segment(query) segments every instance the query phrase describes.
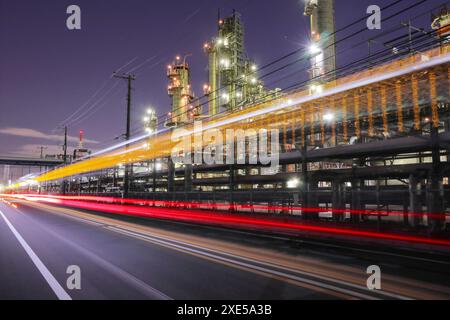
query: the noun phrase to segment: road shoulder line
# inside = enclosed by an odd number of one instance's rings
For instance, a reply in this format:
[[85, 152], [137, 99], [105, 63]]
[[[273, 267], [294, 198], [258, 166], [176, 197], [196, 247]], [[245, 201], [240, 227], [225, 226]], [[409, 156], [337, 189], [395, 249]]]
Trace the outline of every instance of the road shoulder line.
[[61, 300], [73, 300], [51, 273], [41, 260], [31, 248], [11, 223], [2, 211], [0, 209], [0, 215], [16, 238], [28, 255], [41, 274], [49, 285], [60, 301]]

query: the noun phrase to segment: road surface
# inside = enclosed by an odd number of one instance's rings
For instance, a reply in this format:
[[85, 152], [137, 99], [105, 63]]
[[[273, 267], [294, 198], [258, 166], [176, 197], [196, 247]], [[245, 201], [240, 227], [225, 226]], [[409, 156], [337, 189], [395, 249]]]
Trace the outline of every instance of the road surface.
[[[225, 299], [450, 299], [449, 260], [382, 253], [359, 249], [352, 250], [275, 237], [217, 228], [122, 217], [21, 201], [0, 202], [0, 299], [156, 299], [160, 300]], [[367, 267], [374, 264], [379, 265], [382, 271], [382, 290], [367, 290]], [[69, 266], [79, 266], [81, 289], [68, 286], [68, 280], [72, 274], [67, 272]]]

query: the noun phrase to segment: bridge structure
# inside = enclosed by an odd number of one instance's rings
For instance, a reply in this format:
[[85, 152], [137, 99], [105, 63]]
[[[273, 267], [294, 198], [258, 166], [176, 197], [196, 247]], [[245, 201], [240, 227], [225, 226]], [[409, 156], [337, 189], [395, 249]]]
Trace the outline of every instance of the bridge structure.
[[0, 154], [0, 165], [24, 166], [33, 167], [41, 167], [50, 168], [58, 166], [63, 164], [63, 161], [58, 159], [49, 159], [35, 158], [21, 157], [1, 156]]

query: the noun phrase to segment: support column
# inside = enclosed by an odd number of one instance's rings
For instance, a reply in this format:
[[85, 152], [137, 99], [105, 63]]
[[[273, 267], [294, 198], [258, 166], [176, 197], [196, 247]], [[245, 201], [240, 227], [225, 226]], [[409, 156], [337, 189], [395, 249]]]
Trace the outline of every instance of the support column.
[[[302, 138], [303, 142], [302, 153], [302, 181], [301, 185], [302, 205], [302, 217], [306, 219], [310, 218], [309, 217], [309, 213], [304, 211], [307, 209], [309, 205], [308, 201], [309, 187], [308, 171], [307, 152], [307, 147], [306, 140], [303, 133]], [[302, 129], [304, 132], [304, 127]]]
[[155, 193], [157, 188], [156, 183], [157, 172], [156, 171], [156, 159], [154, 159], [152, 163], [152, 189], [153, 193]]
[[229, 180], [230, 198], [230, 212], [234, 212], [235, 210], [234, 197], [234, 191], [236, 188], [236, 173], [235, 169], [233, 165], [230, 165], [229, 170]]
[[185, 192], [192, 192], [192, 188], [193, 172], [192, 164], [186, 164], [184, 170], [185, 168]]
[[173, 192], [174, 190], [174, 183], [175, 171], [174, 164], [171, 158], [169, 158], [168, 161], [168, 169], [167, 184], [167, 188], [168, 192]]
[[[318, 206], [318, 196], [317, 192], [318, 186], [318, 181], [315, 179], [310, 179], [309, 178], [307, 190], [308, 189], [307, 199], [308, 207], [311, 208], [317, 208]], [[313, 211], [308, 213], [308, 215], [307, 215], [309, 219], [315, 220], [319, 218], [319, 216], [318, 212]]]
[[432, 170], [428, 178], [427, 196], [428, 216], [428, 225], [432, 233], [438, 233], [442, 231], [445, 225], [445, 217], [442, 178], [440, 167], [440, 153], [438, 137], [438, 127], [433, 126], [431, 131], [432, 149]]
[[420, 195], [420, 187], [421, 189], [420, 183], [416, 177], [412, 173], [409, 177], [409, 215], [408, 219], [410, 227], [415, 228], [419, 225], [421, 219], [422, 218], [418, 215], [422, 213], [422, 205], [419, 197]]
[[[352, 186], [352, 190], [351, 209], [354, 210], [361, 210], [361, 181], [359, 180], [355, 180], [351, 182]], [[351, 215], [351, 220], [354, 222], [360, 222], [361, 220], [361, 214], [352, 212]]]
[[343, 221], [344, 215], [341, 210], [345, 208], [345, 206], [343, 196], [343, 183], [340, 181], [335, 181], [332, 181], [332, 210], [333, 220], [336, 221]]

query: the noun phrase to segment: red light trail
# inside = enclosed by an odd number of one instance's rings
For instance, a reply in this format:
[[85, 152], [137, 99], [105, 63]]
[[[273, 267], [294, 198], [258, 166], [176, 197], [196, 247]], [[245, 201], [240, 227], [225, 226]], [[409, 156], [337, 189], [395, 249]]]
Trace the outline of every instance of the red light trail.
[[[279, 229], [289, 231], [303, 231], [346, 236], [371, 238], [419, 243], [433, 245], [450, 246], [450, 240], [417, 236], [361, 230], [330, 226], [308, 224], [289, 217], [254, 217], [243, 214], [231, 214], [211, 212], [200, 209], [186, 209], [189, 205], [190, 208], [206, 205], [202, 203], [175, 202], [132, 199], [127, 199], [108, 197], [81, 196], [77, 197], [41, 195], [4, 195], [2, 196], [21, 199], [29, 201], [53, 204], [81, 209], [146, 218], [150, 218], [207, 224], [217, 224], [237, 227], [235, 226], [258, 228], [265, 230]], [[343, 213], [349, 213], [373, 214], [373, 212], [353, 210], [339, 210]], [[307, 210], [314, 212], [322, 212], [325, 208], [308, 208]], [[261, 208], [286, 208], [284, 207], [257, 206]], [[218, 205], [224, 207], [230, 207], [227, 205]], [[212, 208], [212, 204], [207, 205]], [[175, 208], [166, 208], [170, 206]]]

